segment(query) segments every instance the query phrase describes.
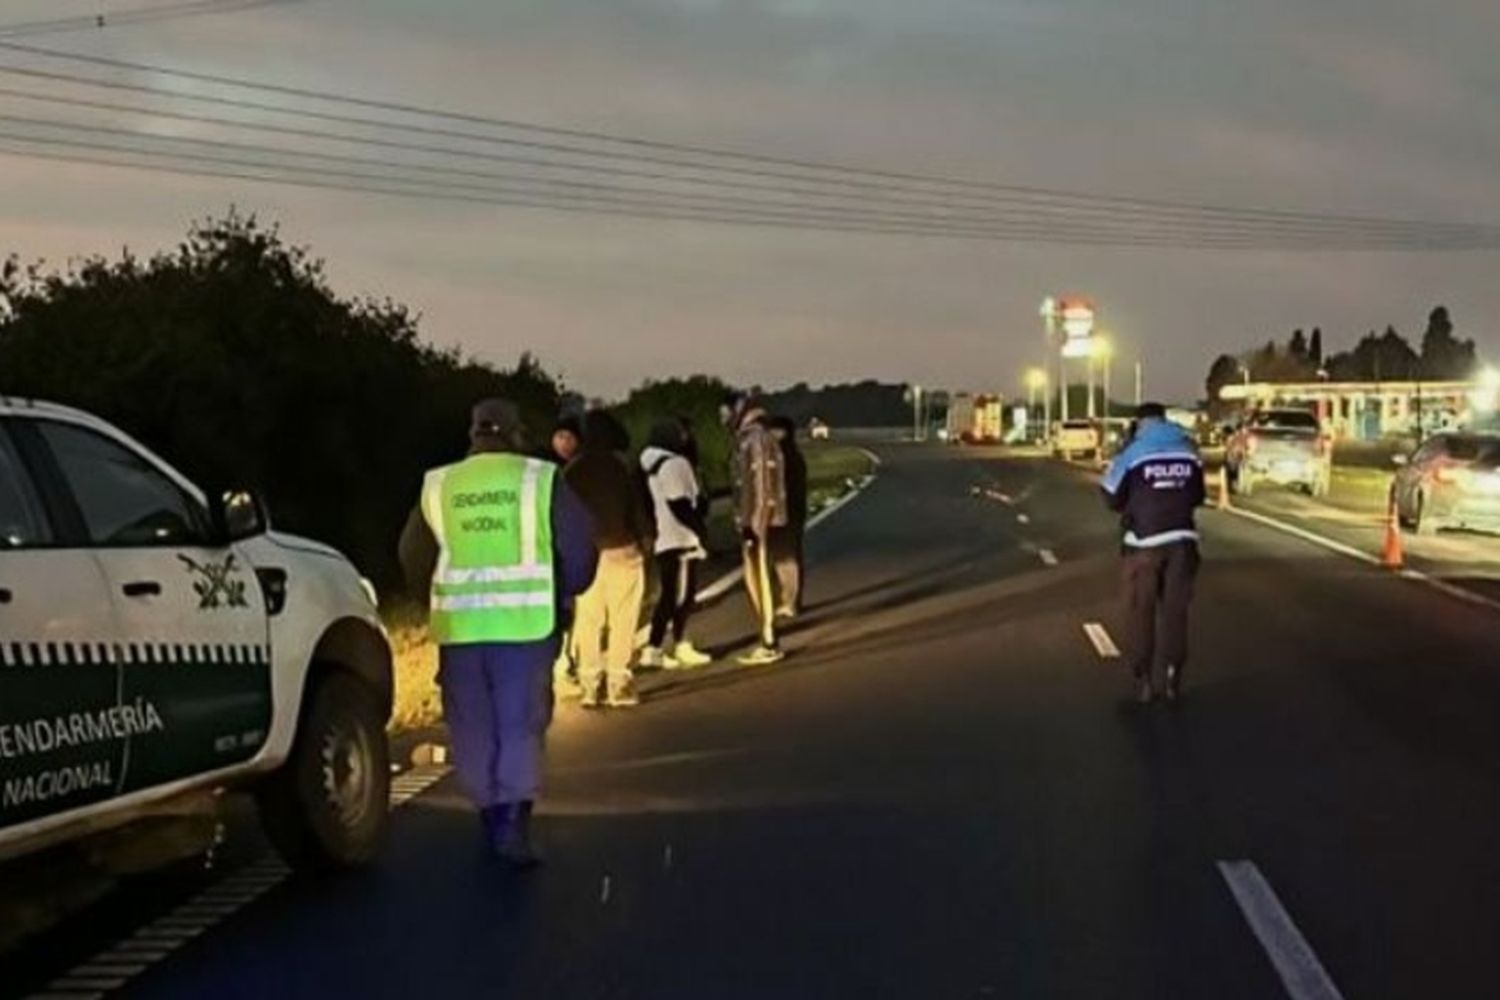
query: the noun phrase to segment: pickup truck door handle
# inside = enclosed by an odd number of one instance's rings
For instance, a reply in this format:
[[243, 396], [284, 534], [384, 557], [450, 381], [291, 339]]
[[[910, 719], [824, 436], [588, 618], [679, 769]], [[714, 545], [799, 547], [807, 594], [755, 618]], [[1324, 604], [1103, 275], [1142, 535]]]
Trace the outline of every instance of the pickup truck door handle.
[[155, 581], [134, 581], [123, 585], [122, 590], [125, 596], [132, 597], [159, 596], [162, 592], [162, 587], [160, 583]]
[[13, 592], [7, 588], [0, 587], [0, 604], [8, 604], [12, 602], [14, 597]]

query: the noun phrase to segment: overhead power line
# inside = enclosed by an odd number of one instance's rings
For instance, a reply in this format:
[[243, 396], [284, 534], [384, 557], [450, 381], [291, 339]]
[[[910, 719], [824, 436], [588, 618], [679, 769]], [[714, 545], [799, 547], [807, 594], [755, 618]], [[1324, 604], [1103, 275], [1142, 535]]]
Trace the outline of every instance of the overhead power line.
[[[0, 86], [0, 97], [115, 115], [137, 115], [260, 135], [255, 143], [160, 135], [85, 122], [6, 115], [1, 120], [34, 131], [3, 134], [27, 155], [373, 193], [576, 210], [610, 209], [612, 213], [725, 222], [750, 222], [983, 239], [1224, 248], [1352, 249], [1483, 249], [1500, 247], [1500, 226], [1209, 205], [1063, 191], [820, 163], [526, 123], [64, 52], [1, 41], [0, 50], [276, 95], [279, 101], [180, 90], [66, 71], [0, 62], [0, 73], [66, 85], [45, 92]], [[149, 96], [153, 103], [131, 104], [66, 92], [73, 87]], [[159, 105], [156, 100], [256, 113], [261, 121]], [[327, 105], [380, 110], [379, 116], [328, 109]], [[357, 149], [363, 156], [326, 152], [328, 145]], [[284, 102], [287, 97], [325, 104], [322, 108]], [[269, 145], [268, 136], [300, 145]], [[75, 136], [36, 135], [36, 128]]]
[[288, 2], [288, 0], [192, 0], [188, 2], [162, 4], [148, 7], [130, 8], [120, 11], [7, 24], [0, 24], [0, 39], [27, 37], [83, 30], [95, 30], [111, 27], [164, 21], [190, 17], [231, 13]]
[[[356, 159], [299, 149], [228, 144], [236, 152], [255, 151], [428, 172], [437, 176], [490, 180], [514, 180], [521, 178], [559, 188], [662, 195], [687, 193], [703, 196], [700, 190], [681, 191], [538, 176], [516, 172], [514, 168], [556, 167], [555, 161], [480, 153], [485, 160], [497, 160], [512, 170], [490, 171], [448, 165], [474, 154], [452, 147], [378, 139], [180, 112], [0, 87], [0, 95], [43, 103], [227, 127], [295, 138], [422, 154], [439, 153], [445, 162], [439, 165]], [[1067, 228], [1085, 224], [1100, 228], [1167, 228], [1177, 232], [1258, 233], [1288, 236], [1371, 236], [1375, 234], [1281, 222], [1248, 226], [1216, 219], [1212, 225], [1192, 226], [1176, 218], [1133, 220], [1107, 216], [1097, 218], [1081, 213], [1062, 215], [1032, 207], [958, 206], [951, 202], [929, 199], [872, 199], [863, 194], [781, 185], [753, 184], [749, 187], [762, 196], [750, 198], [710, 191], [710, 195], [725, 203], [754, 207], [815, 208], [842, 210], [871, 209], [915, 215], [925, 221], [962, 221], [1013, 220], [1050, 221]], [[87, 128], [125, 136], [138, 136], [134, 131], [16, 116], [4, 116], [14, 123], [72, 129]], [[683, 178], [673, 174], [624, 170], [617, 173], [631, 180], [663, 181], [670, 187]], [[1418, 231], [1402, 234], [1406, 239], [1435, 240], [1479, 239], [1475, 234], [1453, 234]], [[913, 207], [940, 210], [913, 214]], [[605, 174], [618, 182], [621, 177]]]
[[[521, 133], [583, 140], [604, 145], [605, 149], [570, 144], [525, 142], [509, 137], [465, 133], [465, 139], [519, 145], [573, 155], [632, 160], [706, 171], [718, 171], [809, 182], [821, 177], [831, 182], [880, 179], [931, 189], [996, 195], [1103, 208], [1148, 210], [1370, 226], [1450, 226], [1462, 231], [1468, 224], [1244, 207], [1090, 193], [869, 168], [736, 151], [593, 131], [544, 125], [512, 119], [464, 113], [413, 104], [255, 81], [225, 75], [190, 71], [106, 57], [83, 55], [25, 44], [0, 42], [0, 48], [40, 57], [153, 74], [190, 81], [404, 115], [418, 116]], [[616, 146], [675, 154], [674, 160], [610, 148]], [[313, 116], [308, 109], [264, 106], [262, 110]], [[377, 127], [414, 127], [387, 120], [362, 121]], [[782, 168], [773, 172], [753, 169], [743, 164]], [[187, 100], [200, 96], [168, 92]]]
[[[0, 152], [56, 162], [79, 163], [186, 175], [271, 183], [350, 193], [362, 193], [424, 199], [434, 198], [463, 203], [540, 209], [573, 213], [611, 215], [642, 219], [718, 223], [833, 233], [896, 235], [989, 241], [1007, 237], [959, 229], [833, 222], [821, 223], [798, 217], [787, 219], [733, 215], [704, 211], [680, 210], [585, 199], [564, 200], [521, 196], [444, 194], [392, 184], [288, 176], [269, 169], [199, 166], [180, 164], [153, 165], [122, 158], [71, 153], [0, 148]], [[1080, 239], [1050, 233], [1027, 242], [1136, 248], [1182, 249], [1182, 243], [1139, 237]], [[17, 141], [30, 144], [36, 141], [0, 136], [0, 142]], [[1232, 249], [1260, 249], [1237, 243], [1226, 247]]]
[[[1109, 246], [1206, 247], [1250, 249], [1265, 248], [1265, 239], [1243, 234], [1191, 235], [1159, 231], [1100, 231], [1022, 221], [998, 223], [958, 219], [947, 221], [906, 218], [870, 213], [836, 213], [730, 205], [668, 197], [644, 197], [640, 191], [607, 190], [559, 193], [527, 186], [442, 183], [381, 171], [382, 163], [348, 158], [322, 157], [342, 161], [328, 167], [251, 158], [243, 154], [255, 148], [196, 140], [160, 140], [206, 147], [210, 150], [171, 150], [149, 144], [38, 136], [0, 130], [0, 140], [22, 145], [21, 153], [40, 153], [49, 158], [188, 173], [465, 202], [582, 210], [607, 209], [613, 214], [721, 222], [745, 222], [814, 229]], [[107, 161], [95, 154], [112, 154]]]

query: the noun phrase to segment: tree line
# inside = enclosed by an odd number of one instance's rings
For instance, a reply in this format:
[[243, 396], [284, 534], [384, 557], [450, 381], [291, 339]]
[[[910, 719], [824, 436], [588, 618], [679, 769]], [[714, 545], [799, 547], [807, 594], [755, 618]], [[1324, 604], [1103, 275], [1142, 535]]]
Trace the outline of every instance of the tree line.
[[[328, 286], [323, 263], [253, 217], [232, 211], [223, 218], [195, 224], [179, 247], [144, 259], [126, 251], [117, 258], [91, 257], [59, 270], [8, 259], [0, 267], [0, 394], [51, 400], [96, 413], [142, 440], [205, 489], [251, 487], [266, 496], [276, 527], [322, 539], [346, 552], [387, 593], [401, 586], [394, 551], [401, 524], [416, 499], [423, 472], [465, 453], [469, 409], [479, 397], [502, 396], [517, 402], [537, 453], [544, 453], [552, 428], [573, 395], [528, 352], [513, 367], [498, 368], [420, 340], [416, 315], [391, 300], [341, 298]], [[644, 385], [615, 409], [639, 448], [657, 418], [681, 415], [694, 420], [708, 480], [726, 483], [730, 443], [717, 414], [727, 387], [717, 379], [698, 377]]]
[[1222, 354], [1213, 361], [1206, 380], [1207, 397], [1211, 405], [1217, 405], [1221, 387], [1247, 378], [1253, 382], [1310, 382], [1322, 379], [1344, 382], [1409, 381], [1453, 381], [1473, 378], [1480, 364], [1474, 340], [1457, 337], [1448, 308], [1439, 305], [1431, 311], [1418, 348], [1414, 346], [1391, 325], [1382, 334], [1372, 330], [1348, 350], [1326, 355], [1322, 329], [1315, 327], [1308, 333], [1296, 328], [1285, 343], [1272, 339], [1262, 346], [1236, 355]]

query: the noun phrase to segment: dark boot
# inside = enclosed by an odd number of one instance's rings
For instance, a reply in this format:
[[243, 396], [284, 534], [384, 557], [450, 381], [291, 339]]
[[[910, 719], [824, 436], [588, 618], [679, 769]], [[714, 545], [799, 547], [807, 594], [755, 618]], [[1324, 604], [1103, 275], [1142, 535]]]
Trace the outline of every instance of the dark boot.
[[492, 849], [504, 834], [502, 828], [505, 822], [504, 807], [500, 805], [491, 805], [480, 809], [480, 820], [485, 844]]
[[541, 859], [532, 845], [530, 831], [533, 802], [527, 802], [508, 803], [499, 807], [503, 817], [498, 826], [495, 838], [492, 842], [494, 851], [498, 858], [514, 869], [529, 869], [541, 863]]

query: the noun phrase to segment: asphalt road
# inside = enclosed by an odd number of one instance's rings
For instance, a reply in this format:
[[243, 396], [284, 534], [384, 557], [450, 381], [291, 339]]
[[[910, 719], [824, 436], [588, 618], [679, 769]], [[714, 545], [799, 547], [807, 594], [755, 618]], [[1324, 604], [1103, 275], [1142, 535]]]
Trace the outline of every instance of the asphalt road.
[[[502, 873], [481, 856], [473, 815], [449, 779], [401, 810], [384, 862], [364, 875], [280, 887], [132, 981], [124, 993], [144, 997], [1133, 997], [1269, 998], [1289, 995], [1267, 951], [1221, 873], [1220, 862], [1251, 861], [1343, 997], [1490, 997], [1500, 992], [1493, 942], [1500, 927], [1500, 782], [1500, 616], [1227, 514], [1204, 512], [1205, 554], [1184, 704], [1135, 707], [1119, 660], [1102, 659], [1082, 627], [1097, 622], [1118, 638], [1115, 532], [1085, 473], [1044, 460], [1008, 460], [980, 451], [890, 445], [880, 480], [811, 538], [811, 606], [780, 667], [723, 669], [655, 684], [648, 703], [628, 713], [560, 712], [552, 743], [550, 792], [541, 817], [549, 866], [525, 877]], [[749, 638], [750, 619], [736, 598], [703, 616], [704, 638], [728, 646]], [[60, 952], [6, 983], [38, 983], [74, 959]]]

